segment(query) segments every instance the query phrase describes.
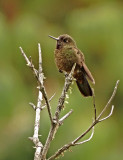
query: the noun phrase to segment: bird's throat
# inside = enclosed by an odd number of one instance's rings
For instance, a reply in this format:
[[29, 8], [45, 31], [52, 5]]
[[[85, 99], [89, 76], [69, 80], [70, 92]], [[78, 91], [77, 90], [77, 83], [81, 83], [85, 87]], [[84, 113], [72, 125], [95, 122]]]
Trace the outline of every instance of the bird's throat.
[[60, 49], [62, 47], [59, 41], [58, 42], [57, 40], [56, 49]]

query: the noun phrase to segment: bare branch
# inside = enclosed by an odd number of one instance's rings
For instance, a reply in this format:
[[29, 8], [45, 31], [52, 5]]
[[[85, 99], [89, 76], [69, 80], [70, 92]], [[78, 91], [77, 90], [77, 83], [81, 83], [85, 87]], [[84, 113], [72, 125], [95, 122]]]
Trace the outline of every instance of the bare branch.
[[60, 96], [58, 104], [57, 109], [55, 113], [54, 119], [57, 121], [58, 121], [60, 112], [61, 112], [63, 106], [66, 96], [68, 90], [71, 84], [72, 83], [74, 70], [76, 66], [76, 62], [73, 66], [71, 71], [69, 75], [65, 77], [65, 82], [61, 96]]
[[[40, 110], [41, 112], [40, 108], [42, 103], [43, 97], [41, 92], [40, 91], [39, 89], [39, 93], [37, 102], [37, 106], [36, 106], [32, 103], [29, 104], [36, 110], [35, 121], [34, 129], [34, 133], [33, 137], [28, 138], [31, 140], [32, 140], [35, 145], [36, 150], [35, 153], [34, 160], [40, 160], [40, 157], [41, 151], [43, 147], [43, 146], [38, 137], [39, 137], [39, 133], [40, 119]], [[44, 76], [42, 74], [42, 66], [43, 65], [39, 64], [39, 72], [35, 69], [34, 65], [33, 65], [31, 57], [30, 56], [30, 60], [29, 60], [24, 52], [20, 46], [20, 48], [21, 52], [24, 57], [26, 61], [28, 66], [32, 69], [35, 75], [36, 79], [40, 82], [41, 82], [41, 85], [43, 85], [43, 78]], [[40, 51], [40, 57], [39, 55], [40, 62], [42, 58], [41, 57], [41, 53]]]
[[[43, 85], [42, 86], [43, 82], [41, 79], [40, 82], [41, 86], [40, 84], [40, 90], [42, 93], [44, 97], [45, 101], [47, 105], [47, 108], [51, 123], [52, 125], [53, 123], [52, 115], [51, 111], [51, 107], [47, 97], [46, 91]], [[40, 44], [38, 44], [39, 54], [39, 80], [41, 76], [42, 78], [42, 73], [43, 75], [42, 70], [42, 62], [41, 49]]]
[[38, 73], [38, 72], [35, 68], [33, 62], [32, 64], [32, 60], [30, 61], [26, 55], [21, 47], [19, 47], [21, 51], [21, 52], [24, 57], [26, 61], [28, 66], [32, 69], [37, 80], [39, 84], [39, 89], [42, 93], [44, 98], [47, 105], [47, 108], [49, 116], [51, 123], [52, 125], [53, 123], [52, 115], [51, 111], [51, 107], [47, 97], [47, 94], [44, 86], [43, 83], [44, 76], [42, 72], [42, 60], [40, 44], [38, 44], [39, 54], [39, 71], [41, 73]]
[[[32, 60], [30, 61], [26, 55], [21, 47], [19, 47], [23, 56], [27, 63], [27, 66], [31, 68], [32, 69], [35, 76], [38, 81], [38, 72], [35, 68], [33, 62], [32, 64]], [[30, 57], [30, 59], [31, 59], [31, 58]]]
[[94, 121], [90, 127], [83, 133], [73, 141], [74, 145], [76, 143], [88, 133], [98, 122], [99, 121]]
[[38, 43], [39, 56], [39, 74], [42, 74], [42, 69], [43, 71], [42, 66], [42, 57], [41, 50], [40, 43]]
[[59, 121], [60, 125], [64, 123], [62, 122], [72, 114], [73, 110], [71, 109], [68, 113], [63, 116]]
[[112, 95], [104, 108], [100, 114], [97, 118], [97, 120], [99, 120], [105, 111], [108, 107], [112, 101], [116, 93], [119, 82], [119, 80], [117, 80], [114, 90], [112, 94]]
[[[50, 103], [49, 103], [54, 96], [55, 94], [48, 100], [47, 94], [43, 83], [44, 77], [42, 66], [42, 56], [40, 44], [38, 44], [39, 58], [39, 67], [38, 71], [36, 70], [32, 61], [31, 57], [28, 58], [21, 47], [20, 48], [22, 54], [27, 64], [32, 70], [36, 78], [37, 79], [39, 92], [36, 107], [33, 103], [29, 103], [33, 108], [36, 112], [35, 119], [34, 132], [33, 137], [29, 137], [30, 141], [31, 139], [35, 145], [35, 153], [34, 160], [46, 160], [46, 156], [52, 140], [53, 140], [55, 136], [57, 131], [61, 124], [63, 124], [64, 120], [66, 119], [72, 114], [73, 110], [71, 110], [61, 118], [60, 119], [60, 114], [62, 110], [64, 104], [67, 97], [67, 93], [73, 80], [74, 80], [73, 75], [76, 65], [75, 63], [72, 68], [70, 73], [65, 75], [65, 83], [60, 97], [58, 103], [57, 108], [55, 112], [54, 116], [52, 116], [51, 108]], [[107, 109], [112, 101], [116, 93], [119, 82], [119, 79], [116, 83], [113, 93], [106, 105], [101, 112], [97, 118], [97, 114], [95, 102], [95, 98], [94, 89], [93, 92], [93, 98], [94, 116], [94, 120], [90, 126], [86, 131], [69, 143], [64, 145], [64, 146], [59, 149], [58, 150], [55, 154], [51, 156], [48, 160], [53, 160], [64, 153], [67, 150], [71, 147], [73, 146], [80, 145], [87, 142], [91, 140], [94, 134], [94, 126], [100, 122], [101, 122], [107, 119], [113, 114], [114, 107], [113, 104], [110, 112], [109, 115], [101, 119], [101, 117]], [[48, 136], [44, 145], [40, 142], [39, 138], [40, 114], [41, 110], [45, 108], [46, 106], [47, 108], [51, 124], [51, 127]], [[80, 142], [79, 141], [92, 129], [92, 131], [91, 136], [87, 139]], [[43, 106], [42, 103], [43, 97], [45, 99], [45, 103]]]
[[29, 105], [35, 110], [36, 110], [36, 106], [32, 103], [30, 101]]
[[113, 104], [110, 112], [109, 115], [104, 118], [103, 118], [97, 121], [99, 121], [99, 122], [103, 121], [107, 119], [113, 114], [114, 106]]
[[[52, 160], [58, 157], [59, 156], [71, 147], [76, 145], [80, 143], [77, 143], [80, 139], [86, 135], [95, 125], [97, 122], [93, 122], [91, 126], [82, 134], [74, 140], [69, 143], [64, 145], [64, 146], [59, 149], [58, 150], [55, 154], [51, 156], [48, 160]], [[93, 131], [89, 139], [91, 140], [91, 137], [93, 137]], [[84, 140], [83, 143], [85, 143]], [[89, 141], [88, 139], [87, 142]]]
[[[78, 137], [74, 140], [69, 143], [64, 145], [64, 146], [59, 149], [58, 150], [55, 154], [51, 156], [48, 160], [53, 160], [64, 153], [64, 152], [70, 148], [70, 147], [82, 144], [91, 140], [93, 136], [94, 132], [94, 126], [98, 123], [104, 120], [105, 120], [111, 116], [113, 112], [114, 107], [113, 105], [110, 113], [107, 117], [106, 117], [100, 120], [99, 119], [103, 114], [113, 99], [114, 95], [115, 96], [117, 89], [119, 81], [117, 81], [112, 95], [106, 106], [104, 108], [100, 114], [97, 119], [94, 120], [94, 121], [88, 129]], [[77, 142], [84, 137], [93, 127], [93, 129], [92, 133], [90, 137], [90, 138], [84, 141], [80, 142]], [[96, 111], [95, 114], [96, 116]]]
[[47, 159], [49, 160], [53, 160], [60, 156], [61, 155], [66, 151], [72, 146], [75, 146], [71, 143], [65, 145], [59, 149], [58, 150], [56, 153], [49, 158]]
[[37, 107], [38, 108], [40, 109], [41, 107], [42, 101], [43, 99], [42, 94], [39, 89], [39, 94], [38, 98]]
[[43, 88], [40, 88], [40, 90], [42, 93], [46, 103], [49, 116], [51, 123], [52, 126], [53, 124], [53, 120], [51, 111], [51, 107], [49, 101], [47, 97], [47, 94], [45, 89], [44, 86], [40, 86]]
[[[48, 101], [50, 102], [52, 100], [56, 93], [54, 93]], [[45, 108], [47, 104], [45, 103], [41, 108], [41, 110]]]
[[40, 154], [42, 150], [43, 146], [41, 142], [38, 142], [36, 147], [36, 151], [34, 156], [34, 160], [40, 160], [41, 158], [40, 159]]
[[22, 48], [23, 47], [19, 47], [23, 56], [26, 61], [28, 66], [31, 66], [31, 62], [30, 61], [24, 52]]
[[90, 137], [87, 139], [81, 142], [77, 143], [75, 143], [75, 145], [79, 145], [87, 142], [91, 140], [94, 134], [94, 125], [92, 128], [92, 132]]
[[[37, 107], [32, 103], [31, 102], [29, 103], [34, 110], [36, 110]], [[42, 111], [46, 106], [46, 102], [43, 106], [39, 107]], [[50, 102], [53, 98], [55, 96], [55, 92], [48, 101]]]
[[50, 120], [52, 125], [53, 125], [53, 121], [52, 117], [51, 108], [50, 104], [48, 100], [46, 91], [44, 86], [43, 85], [43, 79], [41, 77], [45, 78], [44, 77], [42, 70], [42, 62], [41, 49], [40, 44], [38, 44], [39, 54], [39, 78], [40, 86], [40, 90], [42, 93], [44, 98], [47, 105], [47, 108]]
[[[38, 137], [39, 135], [38, 131], [39, 133], [40, 119], [40, 114], [41, 110], [40, 110], [43, 98], [42, 92], [39, 90], [39, 93], [37, 103], [36, 112], [35, 123], [34, 130], [33, 141], [36, 147], [35, 156], [34, 155], [34, 160], [40, 160], [40, 157], [41, 151], [43, 147], [42, 143], [40, 142]], [[39, 72], [38, 78], [39, 76], [39, 80], [42, 84], [43, 86], [43, 80], [44, 76], [42, 74], [42, 68], [41, 70], [42, 66], [40, 63], [40, 62], [42, 58], [41, 59], [42, 55], [41, 57], [41, 53], [40, 51], [39, 62], [39, 70], [38, 74]]]
[[80, 145], [84, 143], [89, 142], [92, 138], [94, 134], [94, 128], [93, 126], [91, 136], [87, 139], [81, 142], [77, 143], [72, 142], [68, 144], [65, 145], [57, 151], [54, 155], [47, 159], [49, 160], [53, 160], [59, 156], [61, 155], [72, 146]]
[[52, 125], [50, 130], [45, 144], [43, 148], [42, 155], [41, 153], [42, 160], [46, 159], [46, 155], [50, 146], [51, 141], [53, 140], [57, 131], [59, 127], [59, 115], [62, 109], [63, 105], [64, 104], [67, 92], [71, 84], [73, 79], [73, 75], [76, 64], [74, 64], [70, 73], [70, 74], [65, 77], [65, 82], [62, 93], [59, 99], [58, 105], [54, 116], [53, 121], [54, 122], [53, 125]]
[[96, 113], [97, 115], [96, 111], [97, 113], [96, 109], [95, 98], [95, 96], [94, 89], [92, 89], [93, 95], [93, 103], [94, 111], [94, 115], [95, 121], [97, 116]]

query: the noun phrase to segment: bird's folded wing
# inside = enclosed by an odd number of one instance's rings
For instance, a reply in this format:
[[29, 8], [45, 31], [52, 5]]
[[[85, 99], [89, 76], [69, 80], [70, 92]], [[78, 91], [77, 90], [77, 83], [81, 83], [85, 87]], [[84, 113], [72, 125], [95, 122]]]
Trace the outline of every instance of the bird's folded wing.
[[85, 72], [87, 76], [92, 82], [94, 85], [95, 83], [95, 81], [91, 73], [85, 63], [83, 61], [83, 67]]
[[85, 60], [84, 55], [79, 49], [75, 48], [74, 47], [74, 52], [76, 56], [77, 58], [78, 56], [78, 60], [77, 64], [81, 67], [79, 68], [83, 68], [85, 72], [85, 73], [90, 81], [92, 81], [93, 84], [95, 84], [95, 81], [91, 73], [85, 63]]

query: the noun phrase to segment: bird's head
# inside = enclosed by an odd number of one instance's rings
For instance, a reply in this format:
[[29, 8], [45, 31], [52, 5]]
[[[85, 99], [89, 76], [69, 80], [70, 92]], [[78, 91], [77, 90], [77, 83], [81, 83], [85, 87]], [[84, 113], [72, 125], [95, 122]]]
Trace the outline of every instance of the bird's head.
[[72, 37], [66, 34], [62, 34], [64, 35], [61, 35], [57, 38], [54, 37], [49, 35], [49, 37], [50, 37], [56, 40], [57, 42], [57, 44], [56, 49], [60, 49], [64, 47], [67, 47], [76, 46], [76, 44]]

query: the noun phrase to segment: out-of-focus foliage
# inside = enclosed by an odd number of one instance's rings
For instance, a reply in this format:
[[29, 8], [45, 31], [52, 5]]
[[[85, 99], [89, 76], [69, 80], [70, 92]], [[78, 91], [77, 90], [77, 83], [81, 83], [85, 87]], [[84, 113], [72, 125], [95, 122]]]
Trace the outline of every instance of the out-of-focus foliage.
[[[57, 105], [57, 101], [62, 89], [64, 81], [63, 75], [58, 72], [55, 66], [53, 51], [55, 47], [55, 43], [52, 39], [48, 38], [49, 34], [57, 37], [61, 34], [66, 33], [71, 35], [76, 41], [78, 46], [83, 52], [85, 56], [87, 64], [94, 76], [96, 82], [95, 89], [97, 109], [99, 113], [112, 93], [116, 80], [120, 78], [120, 84], [115, 98], [112, 104], [115, 104], [115, 108], [113, 116], [108, 120], [98, 125], [95, 129], [95, 134], [92, 141], [83, 145], [72, 148], [73, 152], [71, 153], [67, 152], [62, 159], [66, 160], [71, 159], [102, 160], [123, 160], [123, 126], [123, 97], [123, 76], [122, 72], [123, 66], [123, 4], [122, 0], [66, 0], [51, 0], [53, 1], [47, 0], [1, 0], [0, 3], [0, 82], [0, 160], [22, 160], [33, 159], [34, 151], [32, 147], [33, 144], [27, 138], [33, 134], [33, 130], [35, 113], [28, 104], [29, 101], [36, 103], [37, 97], [37, 84], [30, 70], [26, 67], [25, 62], [20, 53], [19, 46], [22, 46], [27, 55], [32, 57], [36, 67], [38, 67], [38, 56], [37, 43], [40, 42], [42, 47], [43, 59], [43, 69], [46, 77], [45, 84], [49, 98], [55, 91], [57, 94], [51, 103], [53, 112]], [[73, 139], [86, 129], [92, 121], [93, 113], [92, 98], [83, 98], [80, 94], [75, 84], [72, 87], [72, 94], [70, 94], [69, 104], [66, 104], [65, 109], [62, 113], [62, 115], [73, 108], [74, 112], [59, 130], [49, 152], [50, 155], [54, 153], [59, 147]], [[46, 109], [41, 113], [41, 119], [40, 134], [42, 135], [41, 140], [44, 142], [47, 136], [49, 127], [49, 120]]]

